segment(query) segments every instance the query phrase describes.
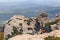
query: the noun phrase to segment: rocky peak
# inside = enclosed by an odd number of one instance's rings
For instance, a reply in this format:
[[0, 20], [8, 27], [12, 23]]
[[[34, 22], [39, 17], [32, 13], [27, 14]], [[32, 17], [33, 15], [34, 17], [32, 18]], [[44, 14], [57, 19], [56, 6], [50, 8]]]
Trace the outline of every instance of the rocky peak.
[[[48, 26], [48, 28], [45, 27], [46, 26], [45, 23], [47, 23], [47, 25], [51, 25], [53, 23], [54, 24], [54, 23], [57, 23], [57, 25], [60, 24], [60, 22], [59, 23], [55, 22], [58, 18], [60, 19], [59, 17], [60, 17], [60, 15], [59, 14], [57, 19], [54, 19], [54, 21], [51, 20], [51, 19], [48, 18], [48, 15], [45, 12], [42, 12], [37, 18], [34, 18], [35, 17], [27, 18], [25, 16], [22, 16], [22, 15], [15, 15], [13, 17], [9, 19], [9, 21], [7, 22], [7, 24], [5, 25], [4, 33], [6, 38], [9, 33], [11, 35], [11, 32], [13, 32], [12, 28], [13, 29], [13, 27], [15, 27], [18, 28], [18, 31], [20, 32], [19, 30], [22, 29], [23, 31], [22, 32], [23, 34], [27, 34], [28, 33], [30, 34], [31, 33], [32, 34], [36, 33], [37, 34], [41, 28], [44, 28], [44, 30], [50, 31], [51, 28], [53, 27], [50, 28], [50, 26]], [[58, 29], [60, 25], [58, 26]], [[53, 28], [55, 28], [56, 26], [54, 27]], [[59, 20], [58, 20], [59, 21]], [[54, 23], [53, 23], [54, 22]], [[54, 26], [54, 25], [53, 25]]]
[[10, 21], [12, 19], [17, 19], [21, 20], [28, 19], [22, 15], [14, 15], [11, 19], [10, 17]]
[[48, 16], [46, 12], [41, 12], [39, 16], [37, 18], [39, 22], [46, 23], [48, 20]]
[[41, 12], [40, 15], [42, 17], [47, 17], [49, 16], [45, 13], [47, 12]]
[[21, 15], [14, 15], [13, 17], [9, 19], [9, 20], [5, 26], [4, 33], [6, 38], [8, 34], [13, 35], [10, 33], [14, 31], [12, 30], [13, 28], [14, 27], [18, 29], [18, 31], [20, 32], [22, 31], [19, 31], [20, 30], [23, 30], [22, 33], [26, 34], [27, 33], [33, 33], [33, 32], [35, 25], [35, 18], [31, 17], [32, 18], [27, 18]]

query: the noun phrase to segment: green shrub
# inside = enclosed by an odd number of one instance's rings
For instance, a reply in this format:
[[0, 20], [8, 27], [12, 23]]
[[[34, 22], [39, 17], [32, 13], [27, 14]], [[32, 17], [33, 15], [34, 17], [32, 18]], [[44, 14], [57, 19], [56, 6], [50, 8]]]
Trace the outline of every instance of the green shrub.
[[14, 35], [14, 32], [11, 32], [12, 35]]
[[49, 36], [43, 39], [48, 40], [60, 40], [60, 38], [59, 37]]
[[49, 22], [44, 25], [48, 26], [58, 23], [60, 20], [60, 19], [55, 19], [55, 21]]
[[9, 33], [6, 38], [6, 40], [7, 40], [12, 37]]
[[12, 27], [14, 28], [12, 29], [14, 34], [17, 34], [18, 32], [18, 31], [16, 27]]
[[23, 34], [23, 30], [21, 28], [19, 34]]
[[0, 32], [0, 40], [3, 40], [4, 36], [4, 33], [2, 32]]

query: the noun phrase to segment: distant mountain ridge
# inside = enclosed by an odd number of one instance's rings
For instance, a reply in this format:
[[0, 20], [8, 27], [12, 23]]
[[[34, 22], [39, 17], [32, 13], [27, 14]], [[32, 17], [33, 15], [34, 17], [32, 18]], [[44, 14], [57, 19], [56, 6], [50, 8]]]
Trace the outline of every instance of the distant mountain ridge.
[[35, 17], [40, 14], [40, 12], [44, 11], [48, 13], [47, 14], [50, 16], [48, 17], [53, 17], [53, 15], [57, 14], [55, 13], [60, 13], [60, 7], [57, 6], [57, 7], [50, 6], [38, 4], [36, 4], [32, 3], [34, 2], [30, 3], [26, 2], [28, 3], [23, 4], [25, 3], [19, 4], [18, 3], [14, 5], [10, 4], [12, 5], [5, 4], [7, 5], [0, 5], [0, 20], [7, 20], [13, 16], [14, 15], [23, 15], [27, 17], [33, 17], [31, 16]]

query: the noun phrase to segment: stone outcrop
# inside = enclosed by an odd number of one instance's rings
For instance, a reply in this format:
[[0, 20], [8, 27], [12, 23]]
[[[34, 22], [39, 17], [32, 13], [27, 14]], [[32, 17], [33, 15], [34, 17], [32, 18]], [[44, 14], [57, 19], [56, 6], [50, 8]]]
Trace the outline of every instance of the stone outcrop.
[[38, 35], [30, 35], [28, 34], [18, 35], [9, 39], [10, 40], [44, 40], [45, 37], [51, 36], [60, 37], [60, 30], [55, 30], [49, 33], [46, 33]]
[[22, 27], [23, 32], [21, 33], [25, 34], [29, 33], [33, 33], [35, 25], [34, 26], [35, 22], [35, 18], [27, 18], [21, 15], [14, 15], [13, 17], [9, 19], [9, 20], [5, 26], [4, 33], [4, 35], [6, 38], [8, 34], [12, 35], [11, 32], [13, 32], [13, 27], [16, 27], [18, 30], [19, 32]]
[[[4, 38], [8, 38], [7, 37], [8, 34], [12, 35], [11, 32], [13, 32], [13, 27], [16, 27], [18, 30], [19, 33], [21, 29], [22, 31], [22, 33], [25, 34], [39, 34], [40, 30], [40, 29], [45, 31], [46, 32], [51, 32], [53, 30], [59, 30], [60, 28], [60, 21], [59, 23], [60, 19], [60, 16], [58, 14], [56, 18], [53, 19], [55, 20], [50, 20], [52, 19], [48, 18], [48, 15], [44, 12], [40, 14], [37, 18], [31, 17], [32, 18], [27, 18], [21, 15], [15, 15], [11, 18], [9, 20], [6, 24], [5, 26], [4, 33]], [[45, 33], [48, 34], [49, 36], [49, 33]], [[45, 35], [45, 34], [44, 33], [44, 35]], [[22, 35], [21, 34], [21, 36], [22, 36]], [[38, 38], [38, 40], [39, 40], [39, 39]]]
[[[50, 27], [49, 28], [45, 28], [46, 26], [45, 25], [46, 23], [50, 22], [51, 20], [48, 18], [48, 15], [46, 14], [46, 12], [42, 12], [42, 13], [40, 13], [40, 15], [37, 17], [37, 20], [36, 20], [36, 30], [37, 30], [37, 33], [41, 29], [45, 30], [47, 32], [49, 31], [50, 32], [50, 30], [49, 29]], [[46, 29], [48, 29], [46, 30]], [[48, 30], [48, 31], [47, 31]]]

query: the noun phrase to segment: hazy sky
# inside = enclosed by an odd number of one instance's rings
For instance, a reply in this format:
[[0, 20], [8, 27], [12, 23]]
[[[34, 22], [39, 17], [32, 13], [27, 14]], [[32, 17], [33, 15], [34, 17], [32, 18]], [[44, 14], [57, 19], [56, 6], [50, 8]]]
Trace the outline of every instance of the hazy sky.
[[4, 2], [3, 1], [7, 2], [10, 1], [46, 1], [44, 2], [49, 1], [47, 2], [51, 1], [50, 2], [54, 1], [57, 2], [55, 1], [59, 2], [60, 0], [0, 0], [0, 1]]
[[9, 3], [14, 2], [12, 3], [17, 2], [28, 2], [26, 1], [30, 2], [33, 2], [42, 4], [51, 5], [57, 5], [55, 6], [60, 5], [60, 0], [0, 0], [0, 3], [5, 3], [9, 2], [7, 3], [11, 2]]
[[[41, 5], [39, 4], [44, 5], [55, 6], [53, 7], [58, 6], [60, 7], [60, 0], [0, 0], [0, 8], [2, 7], [3, 10], [3, 8], [1, 5], [3, 4], [4, 5], [8, 4], [10, 6], [11, 5], [15, 5], [15, 4], [19, 3], [17, 4], [23, 3], [24, 5], [24, 3], [28, 4], [32, 3], [31, 4], [35, 3], [33, 4], [37, 4]], [[4, 14], [6, 12], [4, 9]], [[3, 11], [0, 13], [1, 15]], [[7, 6], [3, 6], [5, 7]], [[17, 2], [18, 3], [16, 3], [16, 2]], [[6, 3], [7, 4], [5, 4], [5, 3]], [[23, 4], [21, 4], [21, 5], [22, 5]], [[8, 6], [8, 8], [9, 8], [9, 7]], [[9, 10], [8, 11], [9, 13]]]
[[0, 0], [0, 2], [19, 2], [30, 1], [41, 2], [48, 2], [46, 3], [54, 2], [52, 3], [60, 2], [60, 0]]

